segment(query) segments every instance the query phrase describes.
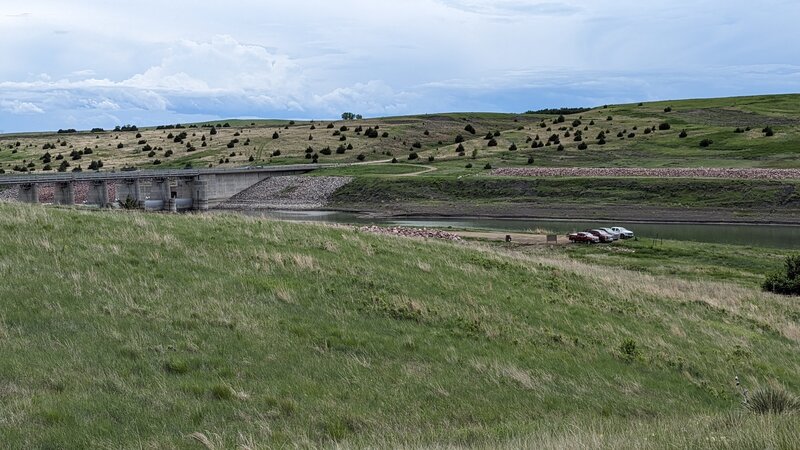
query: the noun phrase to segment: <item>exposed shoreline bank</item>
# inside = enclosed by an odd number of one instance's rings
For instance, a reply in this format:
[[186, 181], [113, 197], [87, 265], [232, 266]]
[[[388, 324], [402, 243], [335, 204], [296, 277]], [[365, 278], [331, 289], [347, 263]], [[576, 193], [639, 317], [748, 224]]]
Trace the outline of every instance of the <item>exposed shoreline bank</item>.
[[789, 210], [779, 211], [746, 211], [729, 209], [644, 207], [640, 206], [622, 205], [594, 208], [583, 205], [492, 204], [488, 205], [463, 205], [449, 203], [445, 204], [406, 204], [383, 207], [355, 204], [331, 204], [319, 210], [343, 212], [384, 219], [391, 218], [438, 218], [511, 219], [569, 221], [603, 220], [608, 221], [622, 221], [636, 223], [715, 224], [800, 226], [800, 211]]

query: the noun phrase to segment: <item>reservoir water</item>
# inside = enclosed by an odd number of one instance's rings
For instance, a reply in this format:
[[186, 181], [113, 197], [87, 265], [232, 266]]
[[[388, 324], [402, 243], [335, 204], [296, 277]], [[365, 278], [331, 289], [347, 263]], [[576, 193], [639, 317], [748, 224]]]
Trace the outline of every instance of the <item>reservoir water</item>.
[[800, 249], [800, 226], [778, 225], [706, 224], [662, 223], [644, 223], [525, 219], [476, 218], [464, 217], [375, 218], [355, 213], [328, 211], [296, 211], [261, 210], [257, 211], [243, 211], [244, 214], [291, 221], [336, 223], [341, 224], [419, 227], [445, 229], [464, 229], [506, 231], [548, 230], [560, 234], [598, 227], [621, 226], [634, 231], [639, 238], [652, 239], [666, 239], [792, 249]]

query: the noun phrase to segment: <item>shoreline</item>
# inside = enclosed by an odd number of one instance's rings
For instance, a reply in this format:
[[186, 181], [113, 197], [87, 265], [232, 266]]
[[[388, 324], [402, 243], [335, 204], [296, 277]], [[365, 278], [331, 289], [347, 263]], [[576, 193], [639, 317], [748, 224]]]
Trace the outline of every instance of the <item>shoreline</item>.
[[[271, 208], [267, 207], [213, 208], [218, 211], [237, 212], [312, 213], [326, 212], [352, 214], [364, 219], [375, 219], [379, 220], [392, 219], [451, 219], [458, 218], [470, 220], [520, 220], [561, 222], [612, 221], [647, 224], [730, 225], [792, 227], [800, 226], [800, 210], [792, 221], [792, 214], [782, 215], [770, 220], [749, 220], [735, 217], [731, 214], [739, 210], [726, 211], [699, 209], [682, 214], [678, 211], [658, 208], [661, 214], [667, 213], [672, 217], [658, 216], [643, 217], [638, 214], [620, 216], [579, 214], [590, 210], [569, 210], [565, 208], [547, 208], [547, 215], [505, 214], [477, 213], [473, 211], [461, 212], [442, 210], [432, 211], [428, 208], [413, 210], [405, 209], [401, 210], [368, 208], [359, 208], [352, 205], [330, 205], [319, 208]], [[697, 213], [710, 214], [706, 219], [694, 218]], [[650, 209], [639, 209], [644, 213], [653, 213]], [[779, 220], [784, 218], [789, 220]]]
[[459, 207], [459, 205], [398, 205], [392, 208], [377, 208], [364, 205], [337, 205], [333, 204], [316, 210], [357, 214], [366, 218], [387, 219], [395, 218], [420, 219], [451, 218], [509, 220], [536, 220], [569, 222], [592, 221], [622, 221], [631, 223], [733, 225], [741, 225], [800, 226], [800, 211], [746, 211], [730, 209], [696, 208], [676, 208], [629, 206], [622, 205], [603, 208], [596, 208], [572, 205], [557, 206], [519, 205], [506, 204], [502, 205]]

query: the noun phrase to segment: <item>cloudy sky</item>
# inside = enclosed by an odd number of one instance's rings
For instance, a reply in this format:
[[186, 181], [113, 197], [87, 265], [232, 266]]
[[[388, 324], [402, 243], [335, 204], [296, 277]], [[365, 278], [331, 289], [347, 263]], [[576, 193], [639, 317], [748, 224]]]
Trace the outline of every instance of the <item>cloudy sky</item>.
[[232, 0], [228, 1], [136, 0], [114, 2], [97, 0], [3, 0], [0, 15], [0, 126], [2, 132], [68, 128], [112, 127], [119, 124], [149, 125], [237, 117], [332, 119], [346, 110], [372, 116], [449, 111], [516, 111], [563, 106], [583, 106], [662, 99], [800, 92], [800, 45], [796, 44], [800, 9], [798, 0], [711, 0], [707, 1], [591, 0], [540, 1], [532, 0]]

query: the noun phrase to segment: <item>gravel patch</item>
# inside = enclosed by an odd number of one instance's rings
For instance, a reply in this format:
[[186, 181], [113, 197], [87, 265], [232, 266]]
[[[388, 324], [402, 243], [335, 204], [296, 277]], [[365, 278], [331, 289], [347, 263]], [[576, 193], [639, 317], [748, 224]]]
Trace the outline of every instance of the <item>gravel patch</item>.
[[532, 176], [555, 177], [650, 177], [673, 178], [716, 178], [739, 179], [758, 179], [773, 180], [800, 179], [800, 169], [754, 169], [706, 168], [501, 168], [490, 171], [493, 175], [525, 177]]
[[323, 207], [327, 204], [330, 197], [335, 191], [352, 181], [352, 177], [312, 176], [280, 176], [266, 179], [243, 191], [217, 206], [222, 209], [290, 209], [299, 210], [318, 209]]

